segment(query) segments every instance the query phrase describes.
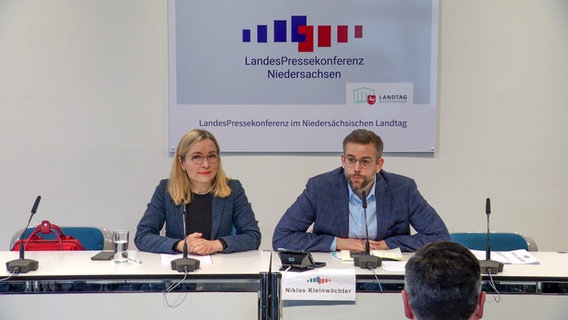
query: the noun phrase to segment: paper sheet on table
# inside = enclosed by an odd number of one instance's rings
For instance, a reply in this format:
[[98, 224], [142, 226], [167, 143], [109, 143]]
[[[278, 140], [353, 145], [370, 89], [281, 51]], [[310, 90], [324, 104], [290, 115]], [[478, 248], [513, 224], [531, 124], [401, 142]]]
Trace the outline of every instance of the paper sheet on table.
[[407, 261], [383, 261], [382, 263], [382, 267], [384, 271], [395, 272], [405, 272], [405, 266]]
[[[520, 250], [506, 251], [491, 251], [491, 260], [502, 262], [504, 264], [540, 264], [540, 261], [537, 259], [526, 250], [524, 249], [518, 249]], [[470, 250], [479, 260], [486, 260], [486, 251], [478, 250]]]
[[[177, 254], [173, 255], [169, 254], [160, 254], [160, 257], [161, 265], [171, 267], [171, 261], [183, 257], [183, 254]], [[204, 256], [188, 254], [188, 258], [191, 258], [196, 259], [200, 261], [200, 265], [208, 265], [212, 264], [212, 260], [210, 255]]]
[[[401, 251], [400, 248], [393, 248], [395, 249], [383, 250], [372, 250], [370, 251], [371, 255], [372, 255], [380, 257], [385, 260], [390, 260], [401, 261], [403, 260], [403, 256]], [[339, 258], [343, 261], [353, 261], [353, 258], [349, 250], [341, 250], [341, 251], [338, 258]], [[337, 258], [338, 254], [336, 254]]]

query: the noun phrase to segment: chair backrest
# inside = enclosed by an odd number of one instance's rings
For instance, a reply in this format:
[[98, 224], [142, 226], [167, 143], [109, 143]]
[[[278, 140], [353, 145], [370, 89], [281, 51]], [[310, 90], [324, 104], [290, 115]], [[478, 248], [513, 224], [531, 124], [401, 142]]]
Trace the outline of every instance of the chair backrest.
[[[69, 227], [62, 226], [61, 228], [64, 234], [78, 239], [86, 250], [113, 250], [112, 233], [111, 231], [105, 228], [89, 227]], [[14, 234], [10, 243], [10, 251], [21, 235], [23, 230], [23, 227]], [[44, 239], [55, 239], [55, 235], [52, 233], [50, 234], [39, 234]], [[33, 231], [35, 227], [27, 228], [24, 238], [27, 238]]]
[[[511, 232], [513, 233], [495, 232], [490, 233], [491, 251], [509, 251], [523, 249], [533, 251], [537, 251], [538, 249], [535, 242], [533, 240], [519, 233]], [[472, 250], [486, 250], [487, 242], [487, 233], [483, 232], [477, 232], [473, 233], [467, 232], [469, 233], [450, 233], [451, 240], [461, 244]], [[532, 242], [527, 241], [527, 238]]]

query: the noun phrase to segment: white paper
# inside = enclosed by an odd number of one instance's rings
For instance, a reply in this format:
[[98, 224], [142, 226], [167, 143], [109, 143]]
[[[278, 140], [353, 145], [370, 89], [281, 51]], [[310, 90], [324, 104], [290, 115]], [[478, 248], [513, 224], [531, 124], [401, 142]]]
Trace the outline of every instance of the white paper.
[[[183, 254], [160, 254], [160, 257], [161, 265], [171, 267], [171, 261], [183, 257]], [[208, 265], [212, 264], [212, 260], [210, 255], [204, 256], [188, 254], [188, 258], [191, 258], [196, 259], [200, 261], [200, 265]]]
[[371, 250], [371, 254], [375, 256], [381, 257], [384, 261], [386, 259], [390, 260], [401, 261], [404, 259], [401, 251], [399, 247], [397, 247], [397, 248], [385, 250]]
[[[404, 259], [401, 251], [399, 247], [387, 250], [371, 250], [370, 253], [371, 255], [379, 257], [386, 260], [392, 260], [401, 261]], [[344, 261], [352, 261], [354, 260], [349, 250], [342, 250], [339, 252], [334, 253], [334, 256]]]
[[383, 260], [382, 265], [383, 270], [391, 272], [405, 272], [405, 269], [406, 261], [384, 261]]
[[[504, 264], [540, 264], [540, 261], [537, 259], [526, 250], [524, 249], [518, 249], [520, 250], [506, 251], [491, 251], [491, 260], [501, 262]], [[476, 256], [478, 260], [486, 260], [486, 251], [478, 250], [470, 250]]]

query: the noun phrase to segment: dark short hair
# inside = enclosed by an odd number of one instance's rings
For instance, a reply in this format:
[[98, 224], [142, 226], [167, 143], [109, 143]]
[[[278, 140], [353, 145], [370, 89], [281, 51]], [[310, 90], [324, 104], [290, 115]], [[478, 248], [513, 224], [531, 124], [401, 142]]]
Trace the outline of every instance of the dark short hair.
[[377, 158], [381, 158], [382, 156], [384, 146], [381, 138], [376, 134], [372, 131], [364, 129], [356, 129], [346, 136], [343, 141], [343, 151], [345, 154], [347, 143], [368, 144], [373, 144], [375, 147], [377, 155]]
[[410, 306], [414, 314], [421, 320], [456, 319], [469, 319], [476, 309], [481, 289], [481, 279], [480, 266], [476, 257], [464, 246], [454, 242], [443, 241], [428, 243], [415, 253], [406, 264], [405, 284]]

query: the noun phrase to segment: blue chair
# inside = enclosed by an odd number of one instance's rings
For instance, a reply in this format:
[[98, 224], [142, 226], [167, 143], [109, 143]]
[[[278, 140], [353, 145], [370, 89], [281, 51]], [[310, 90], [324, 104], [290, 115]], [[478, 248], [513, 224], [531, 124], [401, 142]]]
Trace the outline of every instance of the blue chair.
[[[509, 251], [523, 249], [530, 251], [538, 251], [536, 243], [529, 237], [519, 233], [514, 233], [490, 232], [491, 251]], [[487, 233], [483, 232], [468, 233], [450, 233], [451, 240], [461, 244], [472, 250], [486, 250], [487, 242]]]
[[[112, 231], [105, 228], [89, 227], [62, 227], [61, 228], [64, 234], [78, 239], [86, 250], [113, 250]], [[23, 228], [14, 234], [10, 243], [10, 251], [22, 234]], [[52, 233], [50, 234], [39, 234], [42, 238], [47, 240], [51, 239], [55, 239], [55, 235]], [[35, 227], [31, 227], [26, 230], [24, 239], [28, 237], [33, 231]]]

